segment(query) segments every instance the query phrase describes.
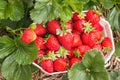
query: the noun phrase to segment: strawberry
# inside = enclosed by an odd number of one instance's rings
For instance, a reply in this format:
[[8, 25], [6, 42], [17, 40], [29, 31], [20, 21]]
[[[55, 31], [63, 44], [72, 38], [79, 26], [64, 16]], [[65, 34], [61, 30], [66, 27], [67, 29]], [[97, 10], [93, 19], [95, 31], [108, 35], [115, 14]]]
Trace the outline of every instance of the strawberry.
[[80, 32], [80, 33], [84, 32], [85, 27], [84, 26], [83, 24], [87, 21], [83, 19], [84, 20], [79, 20], [74, 23], [74, 29]]
[[61, 26], [59, 21], [55, 20], [51, 20], [53, 21], [49, 21], [47, 24], [47, 29], [51, 34], [56, 35], [56, 31], [59, 30], [61, 30]]
[[67, 34], [59, 35], [58, 34], [58, 39], [59, 41], [65, 49], [70, 50], [72, 49], [73, 38], [72, 34], [66, 33]]
[[40, 48], [41, 49], [45, 49], [45, 43], [43, 38], [41, 37], [37, 37], [35, 41], [36, 42], [36, 46]]
[[78, 47], [78, 49], [80, 53], [81, 56], [83, 57], [86, 52], [91, 49], [89, 46], [85, 45], [82, 45]]
[[65, 71], [67, 68], [67, 64], [65, 60], [66, 59], [61, 58], [57, 58], [59, 59], [56, 59], [53, 63], [54, 70], [59, 71]]
[[46, 71], [50, 73], [54, 72], [53, 71], [53, 61], [50, 59], [44, 59], [46, 60], [42, 60], [40, 65], [41, 65], [42, 68]]
[[73, 22], [75, 22], [79, 20], [84, 19], [85, 15], [84, 13], [80, 13], [80, 14], [76, 12], [73, 14], [73, 20], [72, 18]]
[[59, 50], [60, 46], [60, 45], [57, 39], [54, 35], [50, 35], [47, 40], [46, 44], [45, 44], [48, 49], [56, 51]]
[[70, 30], [70, 32], [71, 32], [73, 28], [72, 21], [73, 20], [69, 20], [66, 24], [67, 29], [65, 30]]
[[36, 35], [40, 36], [44, 36], [45, 35], [47, 31], [45, 27], [44, 28], [43, 24], [36, 24], [36, 29], [34, 30], [36, 34]]
[[80, 18], [79, 13], [75, 12], [73, 15], [73, 21], [75, 22], [79, 20], [80, 20]]
[[88, 45], [91, 47], [92, 47], [99, 42], [100, 42], [100, 41], [102, 38], [102, 32], [96, 30], [92, 30], [94, 31], [90, 31], [89, 33], [84, 33], [82, 34], [82, 38], [83, 44]]
[[110, 38], [109, 37], [105, 37], [102, 42], [102, 46], [105, 51], [109, 51], [112, 47], [112, 42]]
[[86, 13], [86, 19], [87, 21], [92, 23], [93, 25], [99, 22], [100, 21], [100, 17], [96, 12], [92, 10], [88, 10]]
[[82, 42], [79, 35], [74, 33], [73, 34], [73, 42], [72, 47], [77, 47], [83, 44], [82, 43]]
[[30, 29], [25, 29], [22, 35], [22, 41], [27, 44], [31, 43], [32, 42], [36, 39], [36, 35], [34, 31]]
[[97, 23], [91, 26], [94, 26], [92, 27], [99, 31], [103, 31], [103, 28], [101, 24], [99, 23]]
[[70, 67], [72, 67], [75, 63], [80, 62], [83, 60], [80, 58], [75, 58], [75, 57], [71, 59], [70, 62]]
[[74, 50], [73, 50], [69, 51], [69, 52], [67, 56], [70, 60], [72, 58], [76, 55], [74, 55]]
[[98, 50], [102, 51], [102, 45], [100, 44], [95, 44], [92, 48], [98, 49]]

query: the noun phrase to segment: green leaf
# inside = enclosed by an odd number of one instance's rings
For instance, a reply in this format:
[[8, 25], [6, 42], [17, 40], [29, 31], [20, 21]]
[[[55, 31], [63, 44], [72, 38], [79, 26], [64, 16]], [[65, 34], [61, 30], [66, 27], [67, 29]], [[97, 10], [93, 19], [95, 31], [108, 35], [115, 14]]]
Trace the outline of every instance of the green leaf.
[[4, 61], [2, 65], [1, 72], [2, 70], [2, 75], [8, 80], [32, 80], [32, 73], [30, 69], [29, 65], [23, 65], [25, 66], [17, 64], [14, 59], [13, 55], [12, 55], [8, 57], [7, 57]]
[[82, 61], [83, 61], [84, 66], [88, 68], [91, 68], [92, 71], [99, 71], [97, 72], [104, 70], [104, 58], [101, 52], [97, 50], [93, 49], [89, 51], [88, 51], [85, 56], [84, 56]]
[[14, 51], [15, 60], [17, 63], [22, 65], [31, 64], [37, 56], [38, 49], [35, 45], [34, 43], [28, 44], [28, 45], [23, 43], [21, 40], [22, 39], [18, 39], [16, 40], [17, 44], [17, 48], [15, 52]]
[[113, 29], [119, 31], [120, 31], [120, 10], [116, 10], [116, 8], [113, 8], [109, 14], [108, 13], [107, 19], [109, 22], [112, 28]]
[[115, 55], [119, 57], [120, 57], [120, 41], [116, 43], [115, 46]]
[[61, 10], [60, 11], [60, 19], [64, 22], [68, 22], [72, 17], [72, 11], [70, 7], [66, 6], [62, 6]]
[[5, 10], [7, 3], [5, 0], [0, 0], [0, 19], [4, 19], [5, 17]]
[[102, 4], [104, 8], [109, 9], [113, 7], [114, 5], [114, 0], [99, 0]]
[[85, 70], [86, 70], [86, 67], [82, 64], [84, 63], [77, 63], [74, 65], [73, 66], [69, 72], [68, 71], [68, 76], [69, 80], [90, 80], [90, 76], [88, 72], [87, 74]]
[[111, 80], [120, 80], [120, 71], [113, 71], [109, 73], [111, 77]]
[[[73, 10], [73, 11], [81, 13], [81, 12], [83, 9], [83, 1], [77, 0], [68, 0], [69, 5], [70, 5]], [[87, 1], [88, 0], [86, 0], [86, 1]], [[85, 1], [84, 0], [84, 2], [85, 2]]]
[[83, 58], [82, 62], [81, 63], [77, 63], [74, 65], [73, 66], [68, 73], [68, 76], [70, 80], [109, 80], [110, 77], [109, 76], [107, 71], [104, 66], [104, 58], [101, 52], [96, 49], [91, 49], [93, 50], [89, 50], [85, 55]]
[[21, 2], [17, 0], [10, 0], [8, 4], [7, 5], [6, 9], [5, 10], [5, 16], [10, 18], [11, 20], [16, 21], [20, 20], [23, 16], [24, 15], [24, 11], [23, 6]]
[[1, 45], [0, 50], [0, 58], [3, 58], [7, 56], [13, 52], [16, 48], [15, 49], [15, 44], [14, 40], [13, 40], [7, 36], [2, 36], [4, 37], [0, 37], [0, 47]]
[[32, 20], [36, 23], [46, 23], [46, 22], [56, 18], [58, 17], [59, 13], [58, 5], [55, 3], [49, 3], [43, 2], [45, 3], [40, 2], [36, 2], [35, 5], [34, 10], [33, 8], [30, 12], [30, 16]]

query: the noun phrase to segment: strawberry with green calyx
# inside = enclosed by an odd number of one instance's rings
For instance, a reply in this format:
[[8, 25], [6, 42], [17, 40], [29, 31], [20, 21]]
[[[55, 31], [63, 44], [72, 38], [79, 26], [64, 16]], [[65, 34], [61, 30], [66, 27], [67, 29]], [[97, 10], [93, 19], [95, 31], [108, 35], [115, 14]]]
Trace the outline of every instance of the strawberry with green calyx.
[[88, 45], [91, 47], [92, 47], [96, 44], [100, 43], [102, 38], [102, 32], [96, 30], [92, 30], [94, 31], [90, 31], [89, 33], [83, 33], [81, 38], [83, 42], [83, 44]]
[[87, 21], [92, 23], [93, 25], [99, 22], [100, 20], [100, 15], [94, 11], [92, 10], [88, 10], [86, 13], [86, 19]]
[[73, 47], [77, 47], [81, 45], [82, 45], [82, 43], [81, 39], [79, 35], [75, 33], [71, 34], [73, 35], [73, 42], [72, 47], [75, 48]]
[[47, 53], [47, 57], [53, 60], [53, 61], [56, 60], [56, 56], [54, 51], [50, 51]]
[[107, 52], [111, 50], [112, 46], [112, 43], [111, 38], [107, 37], [105, 37], [102, 42], [101, 44], [103, 48], [103, 52]]
[[82, 59], [80, 58], [74, 58], [76, 57], [72, 58], [70, 61], [70, 65], [69, 63], [70, 67], [71, 68], [75, 63], [79, 62], [82, 62]]
[[89, 32], [94, 30], [94, 29], [91, 24], [90, 22], [86, 22], [85, 24], [84, 22], [84, 28], [85, 26], [84, 31], [86, 34], [88, 32], [89, 34]]
[[57, 20], [51, 20], [53, 21], [49, 21], [47, 24], [47, 28], [48, 32], [54, 35], [58, 34], [57, 33], [56, 34], [57, 30], [61, 30], [61, 26], [59, 21]]
[[85, 18], [86, 15], [84, 13], [80, 13], [80, 14], [76, 12], [73, 14], [73, 19], [72, 17], [73, 22], [75, 22], [82, 19], [86, 19]]
[[63, 47], [59, 47], [61, 48], [56, 52], [56, 56], [58, 57], [67, 58], [67, 55], [70, 55], [68, 53], [70, 52]]
[[37, 47], [39, 47], [41, 49], [45, 49], [45, 43], [44, 38], [40, 37], [37, 37], [35, 41]]
[[73, 26], [74, 30], [76, 30], [80, 32], [80, 33], [84, 32], [85, 26], [84, 28], [84, 24], [86, 21], [84, 18], [83, 20], [79, 20], [75, 22]]
[[65, 71], [67, 68], [67, 63], [65, 59], [63, 58], [59, 58], [57, 59], [53, 62], [53, 66], [55, 71]]
[[59, 41], [65, 49], [70, 50], [72, 50], [73, 37], [71, 33], [65, 33], [67, 34], [59, 35], [58, 34], [58, 39]]
[[40, 36], [44, 36], [46, 34], [47, 30], [44, 25], [43, 27], [43, 24], [36, 24], [34, 23], [30, 25], [30, 28], [34, 30], [36, 34], [36, 35]]
[[50, 35], [50, 37], [49, 35], [45, 44], [47, 46], [45, 47], [51, 50], [57, 51], [58, 49], [59, 51], [60, 45], [57, 39], [54, 35]]
[[82, 45], [78, 47], [79, 52], [81, 56], [82, 58], [86, 52], [91, 49], [88, 45]]
[[28, 44], [34, 41], [36, 38], [37, 37], [35, 33], [32, 29], [25, 29], [22, 35], [22, 41], [27, 44]]

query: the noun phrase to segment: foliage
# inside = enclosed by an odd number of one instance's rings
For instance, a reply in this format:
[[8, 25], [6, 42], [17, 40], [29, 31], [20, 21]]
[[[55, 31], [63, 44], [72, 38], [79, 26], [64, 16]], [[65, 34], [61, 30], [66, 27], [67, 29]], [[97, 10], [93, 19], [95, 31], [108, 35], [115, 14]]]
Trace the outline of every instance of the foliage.
[[112, 29], [119, 31], [120, 31], [120, 10], [118, 10], [115, 8], [114, 7], [108, 15], [108, 20], [110, 23], [112, 27]]
[[116, 43], [115, 46], [115, 55], [119, 57], [120, 57], [120, 48], [119, 50], [120, 46], [120, 41]]
[[73, 66], [70, 70], [68, 74], [69, 80], [109, 80], [109, 76], [107, 71], [106, 70], [104, 66], [104, 59], [102, 53], [99, 51], [94, 49], [89, 51], [88, 51], [83, 58], [82, 62], [81, 63], [77, 63], [74, 65]]
[[111, 77], [111, 80], [120, 80], [120, 71], [113, 71], [109, 73]]
[[37, 53], [38, 49], [34, 44], [35, 43], [32, 43], [28, 45], [24, 44], [21, 40], [22, 39], [18, 38], [13, 39], [7, 36], [2, 36], [4, 37], [0, 37], [0, 59], [4, 59], [1, 66], [2, 66], [1, 71], [2, 69], [2, 75], [8, 80], [20, 80], [18, 79], [22, 80], [20, 79], [25, 80], [32, 80], [31, 76], [32, 74], [29, 64], [32, 64], [33, 60], [37, 57]]

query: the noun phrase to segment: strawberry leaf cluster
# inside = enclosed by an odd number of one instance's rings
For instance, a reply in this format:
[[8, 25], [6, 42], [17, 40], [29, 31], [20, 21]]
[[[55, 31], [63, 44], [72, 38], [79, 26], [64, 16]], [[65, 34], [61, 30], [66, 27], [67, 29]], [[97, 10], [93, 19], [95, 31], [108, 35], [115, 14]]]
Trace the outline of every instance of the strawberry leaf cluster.
[[89, 51], [88, 51], [83, 58], [82, 62], [80, 64], [79, 62], [74, 65], [73, 66], [68, 73], [69, 80], [109, 80], [110, 78], [110, 76], [109, 76], [107, 71], [106, 70], [104, 66], [104, 60], [103, 56], [100, 51], [94, 49]]
[[72, 18], [72, 12], [74, 11], [81, 12], [83, 9], [83, 5], [81, 1], [77, 0], [44, 0], [46, 1], [42, 0], [36, 0], [36, 2], [34, 7], [35, 8], [31, 10], [30, 13], [31, 19], [36, 23], [46, 23], [46, 22], [54, 19], [60, 17], [61, 21], [66, 22]]
[[18, 38], [13, 39], [7, 36], [2, 36], [4, 37], [0, 37], [0, 46], [3, 46], [1, 47], [0, 48], [0, 59], [4, 59], [3, 60], [1, 67], [2, 75], [8, 80], [29, 80], [33, 79], [31, 77], [32, 73], [31, 75], [31, 70], [29, 64], [31, 64], [33, 61], [37, 56], [37, 51], [38, 49], [35, 45], [34, 47], [34, 43], [32, 43], [28, 45], [24, 44], [21, 40], [22, 39]]
[[[18, 21], [19, 20], [23, 17], [24, 13], [24, 11], [23, 6], [21, 2], [17, 0], [8, 0], [8, 2], [5, 0], [0, 0], [0, 6], [1, 4], [0, 11], [0, 19], [5, 19], [9, 18], [14, 21]], [[19, 16], [18, 17], [18, 15], [19, 15]]]

